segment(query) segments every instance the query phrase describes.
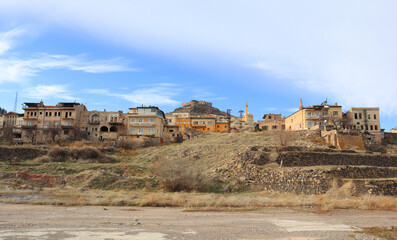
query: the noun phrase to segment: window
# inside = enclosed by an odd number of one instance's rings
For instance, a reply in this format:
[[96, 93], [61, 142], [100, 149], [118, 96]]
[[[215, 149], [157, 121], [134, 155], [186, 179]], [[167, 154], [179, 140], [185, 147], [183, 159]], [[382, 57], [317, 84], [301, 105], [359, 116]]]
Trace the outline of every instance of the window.
[[179, 121], [177, 121], [176, 124], [179, 124]]
[[368, 130], [368, 125], [365, 125], [365, 130]]
[[262, 126], [263, 131], [264, 130], [268, 130], [268, 126]]
[[311, 117], [312, 113], [311, 112], [307, 112], [306, 115], [307, 117]]
[[144, 119], [143, 118], [139, 118], [138, 121], [139, 123], [143, 123], [144, 121]]
[[156, 109], [151, 109], [151, 112], [156, 112]]
[[57, 116], [57, 112], [54, 112], [54, 116]]
[[333, 116], [334, 116], [338, 115], [338, 111], [333, 111]]
[[43, 133], [44, 135], [48, 135], [49, 131], [48, 130], [44, 130]]
[[269, 116], [269, 119], [271, 119], [271, 116]]
[[362, 115], [363, 114], [359, 113], [359, 119], [362, 119]]
[[321, 113], [317, 112], [315, 113], [316, 117], [319, 117], [321, 115], [319, 114]]
[[144, 132], [144, 128], [139, 128], [138, 131], [138, 133], [143, 133]]
[[64, 130], [64, 135], [68, 135], [69, 134], [69, 130]]
[[368, 119], [371, 119], [371, 115], [369, 113], [368, 115]]
[[201, 121], [200, 124], [205, 125], [205, 121]]
[[217, 125], [217, 128], [220, 128], [220, 125]]
[[32, 121], [28, 121], [27, 124], [29, 126], [33, 126], [33, 122]]
[[70, 121], [66, 121], [65, 124], [65, 126], [71, 126], [72, 124], [72, 122]]
[[136, 118], [131, 118], [130, 121], [131, 123], [135, 123], [136, 122]]
[[50, 124], [49, 120], [48, 122], [47, 120], [45, 123], [46, 126], [49, 126]]
[[54, 124], [55, 126], [60, 125], [60, 122], [59, 121], [55, 121]]
[[272, 129], [277, 129], [277, 127], [278, 126], [274, 125], [273, 124]]
[[326, 122], [320, 122], [321, 127], [322, 126], [326, 126]]
[[374, 119], [377, 119], [376, 114], [374, 114]]
[[354, 115], [355, 120], [356, 119], [358, 119], [358, 116], [356, 112]]
[[168, 119], [168, 122], [171, 123], [172, 121], [172, 119]]
[[148, 131], [150, 133], [154, 133], [154, 128], [149, 128]]
[[309, 127], [313, 126], [315, 124], [312, 122], [308, 122], [307, 125]]
[[370, 130], [373, 130], [373, 125], [370, 125]]
[[186, 121], [183, 121], [183, 124], [186, 124]]
[[376, 124], [375, 126], [375, 130], [378, 130], [378, 126]]
[[129, 131], [130, 129], [130, 133], [135, 133], [136, 132], [136, 128], [130, 128]]
[[194, 126], [195, 125], [198, 125], [198, 121], [193, 121]]
[[154, 122], [154, 118], [150, 118], [149, 121], [149, 122], [153, 123]]
[[229, 127], [225, 125], [225, 128], [227, 128]]
[[187, 124], [190, 124], [189, 120], [188, 122], [187, 120]]
[[208, 121], [208, 125], [213, 125], [213, 121]]
[[327, 112], [322, 112], [322, 116], [325, 117], [328, 115]]
[[47, 113], [46, 111], [45, 116], [48, 116], [48, 112]]
[[293, 119], [291, 119], [291, 123], [293, 123]]
[[34, 116], [37, 116], [37, 114], [38, 113], [34, 112]]
[[365, 129], [364, 128], [362, 124], [361, 126], [361, 130]]

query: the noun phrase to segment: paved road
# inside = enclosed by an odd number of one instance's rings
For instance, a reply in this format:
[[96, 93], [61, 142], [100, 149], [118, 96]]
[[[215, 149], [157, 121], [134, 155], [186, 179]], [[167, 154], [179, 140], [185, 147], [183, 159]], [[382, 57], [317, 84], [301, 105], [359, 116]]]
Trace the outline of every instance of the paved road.
[[138, 240], [145, 239], [153, 240], [158, 239], [296, 239], [379, 239], [371, 236], [354, 232], [361, 227], [374, 226], [397, 226], [397, 214], [392, 212], [362, 211], [336, 211], [328, 213], [319, 213], [286, 209], [270, 209], [254, 212], [184, 212], [179, 208], [149, 208], [115, 207], [67, 207], [22, 205], [0, 204], [0, 239], [134, 239]]

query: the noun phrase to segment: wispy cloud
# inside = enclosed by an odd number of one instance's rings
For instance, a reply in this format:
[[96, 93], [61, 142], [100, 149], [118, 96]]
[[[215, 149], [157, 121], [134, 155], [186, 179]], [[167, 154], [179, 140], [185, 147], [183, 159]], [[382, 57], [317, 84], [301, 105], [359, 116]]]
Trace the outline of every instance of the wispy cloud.
[[29, 88], [24, 90], [23, 91], [22, 93], [24, 97], [32, 99], [38, 99], [42, 100], [53, 99], [63, 99], [71, 101], [78, 100], [80, 100], [77, 98], [72, 96], [72, 92], [70, 91], [66, 85], [37, 85], [39, 86]]
[[7, 52], [11, 49], [14, 45], [15, 38], [20, 36], [26, 31], [22, 28], [20, 27], [6, 32], [0, 33], [0, 56], [4, 55]]
[[0, 33], [0, 56], [3, 56], [0, 60], [0, 84], [6, 82], [22, 82], [30, 77], [36, 76], [41, 72], [52, 69], [64, 69], [74, 71], [80, 71], [90, 73], [107, 73], [112, 72], [139, 71], [135, 68], [129, 67], [127, 62], [119, 58], [95, 60], [91, 60], [84, 54], [74, 56], [66, 55], [57, 55], [44, 53], [36, 54], [32, 56], [20, 56], [17, 54], [10, 53], [10, 51], [15, 44], [16, 38], [24, 34], [26, 30], [22, 28], [17, 28], [7, 32]]
[[116, 97], [133, 103], [136, 105], [154, 105], [163, 106], [167, 105], [172, 106], [179, 105], [177, 104], [181, 103], [173, 98], [178, 95], [179, 91], [176, 87], [166, 87], [159, 83], [159, 86], [155, 86], [147, 88], [138, 89], [133, 91], [130, 93], [118, 93], [112, 92], [106, 89], [88, 89], [84, 91], [92, 94], [98, 94], [107, 96]]

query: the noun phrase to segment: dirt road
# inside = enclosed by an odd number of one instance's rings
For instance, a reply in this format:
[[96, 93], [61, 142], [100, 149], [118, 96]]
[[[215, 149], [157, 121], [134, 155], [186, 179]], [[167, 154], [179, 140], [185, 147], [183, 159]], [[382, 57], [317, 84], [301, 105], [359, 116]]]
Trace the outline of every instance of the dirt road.
[[269, 209], [253, 212], [185, 212], [179, 208], [146, 208], [124, 207], [67, 207], [24, 205], [0, 204], [0, 239], [138, 239], [255, 239], [380, 239], [372, 236], [356, 233], [361, 227], [376, 226], [397, 226], [397, 214], [393, 212], [363, 211], [336, 211], [325, 213], [318, 213], [300, 210], [280, 209]]

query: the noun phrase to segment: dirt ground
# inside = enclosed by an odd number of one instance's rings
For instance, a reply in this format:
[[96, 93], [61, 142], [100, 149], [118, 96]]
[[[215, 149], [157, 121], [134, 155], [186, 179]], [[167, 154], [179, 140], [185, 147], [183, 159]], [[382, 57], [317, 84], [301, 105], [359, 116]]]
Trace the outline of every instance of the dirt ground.
[[397, 226], [397, 216], [395, 212], [366, 211], [357, 211], [351, 210], [324, 212], [314, 212], [308, 209], [300, 210], [293, 210], [285, 208], [270, 208], [258, 211], [242, 212], [186, 212], [179, 208], [151, 208], [90, 206], [78, 207], [64, 207], [37, 205], [8, 204], [0, 204], [0, 239], [139, 239], [268, 239], [381, 239], [373, 236], [357, 233], [362, 227], [379, 226]]

